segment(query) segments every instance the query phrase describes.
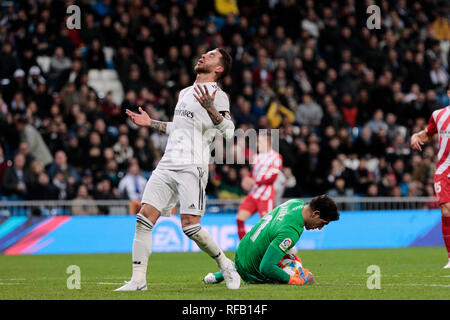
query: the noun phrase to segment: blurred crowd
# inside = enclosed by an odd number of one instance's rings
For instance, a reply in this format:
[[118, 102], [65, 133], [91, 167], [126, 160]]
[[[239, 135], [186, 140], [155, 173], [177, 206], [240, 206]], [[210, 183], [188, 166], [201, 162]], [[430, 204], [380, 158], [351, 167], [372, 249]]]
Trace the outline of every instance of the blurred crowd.
[[[238, 1], [156, 0], [40, 1], [2, 1], [0, 19], [0, 168], [1, 196], [8, 199], [124, 199], [139, 200], [147, 179], [163, 154], [168, 137], [143, 127], [137, 127], [126, 118], [125, 109], [136, 111], [139, 105], [155, 120], [171, 121], [179, 90], [192, 84], [195, 78], [193, 67], [203, 52], [218, 47], [227, 48], [233, 57], [232, 72], [219, 83], [230, 99], [232, 117], [237, 129], [280, 129], [279, 149], [284, 161], [284, 197], [302, 197], [327, 192], [332, 196], [433, 196], [433, 175], [436, 158], [436, 144], [429, 144], [422, 153], [412, 152], [409, 146], [409, 135], [425, 127], [432, 112], [450, 104], [446, 91], [449, 86], [450, 9], [447, 1], [435, 0], [408, 1], [304, 0]], [[226, 165], [210, 164], [207, 195], [212, 198], [242, 198], [241, 178], [250, 170], [248, 165]], [[88, 72], [93, 69], [115, 69], [125, 91], [122, 103], [114, 101], [113, 92], [97, 93], [89, 84]], [[80, 30], [66, 28], [66, 8], [72, 4], [79, 5], [82, 17]], [[381, 25], [373, 30], [367, 27], [367, 6], [377, 4], [381, 13]], [[44, 72], [38, 61], [41, 56], [51, 57], [48, 71]], [[107, 59], [103, 48], [113, 48], [113, 59]]]

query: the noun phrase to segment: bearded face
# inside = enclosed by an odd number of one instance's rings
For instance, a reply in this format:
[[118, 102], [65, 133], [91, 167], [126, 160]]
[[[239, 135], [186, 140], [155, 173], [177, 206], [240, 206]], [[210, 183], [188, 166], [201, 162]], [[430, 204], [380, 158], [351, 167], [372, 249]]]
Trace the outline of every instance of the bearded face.
[[206, 62], [203, 58], [200, 58], [194, 68], [194, 71], [197, 73], [209, 73], [213, 70], [213, 66], [211, 66], [211, 63]]
[[193, 70], [197, 73], [209, 73], [214, 72], [215, 68], [220, 64], [220, 59], [221, 53], [216, 50], [212, 50], [202, 55], [200, 59], [198, 61]]

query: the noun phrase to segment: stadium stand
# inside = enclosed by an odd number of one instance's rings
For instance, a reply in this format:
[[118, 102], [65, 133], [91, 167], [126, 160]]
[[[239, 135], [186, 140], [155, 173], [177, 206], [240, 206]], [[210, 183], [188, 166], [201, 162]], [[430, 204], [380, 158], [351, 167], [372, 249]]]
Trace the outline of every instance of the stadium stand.
[[[146, 128], [138, 128], [126, 118], [125, 109], [141, 106], [155, 119], [171, 121], [179, 90], [191, 84], [195, 78], [192, 67], [203, 51], [217, 47], [227, 48], [233, 58], [232, 72], [220, 84], [230, 97], [232, 117], [238, 129], [280, 129], [279, 148], [284, 160], [285, 187], [283, 197], [307, 197], [326, 192], [339, 196], [390, 197], [433, 196], [433, 172], [436, 160], [436, 146], [430, 143], [421, 154], [412, 152], [409, 146], [409, 136], [425, 126], [432, 111], [450, 104], [446, 91], [449, 85], [450, 9], [447, 1], [435, 0], [418, 1], [290, 0], [260, 1], [237, 1], [238, 7], [227, 8], [221, 1], [101, 1], [3, 1], [0, 16], [0, 165], [1, 197], [5, 200], [75, 199], [82, 184], [93, 199], [104, 199], [103, 184], [105, 179], [111, 182], [110, 199], [123, 199], [117, 187], [131, 164], [138, 163], [142, 176], [148, 178], [163, 153], [167, 138]], [[207, 194], [211, 198], [239, 198], [245, 195], [240, 185], [244, 165], [227, 165], [211, 164]], [[67, 30], [66, 25], [66, 5], [78, 4], [82, 14], [81, 30]], [[380, 29], [368, 30], [366, 7], [371, 4], [379, 5], [382, 17]], [[32, 172], [31, 165], [36, 159], [46, 159], [47, 151], [52, 157], [42, 172]], [[55, 156], [62, 149], [67, 156], [67, 164], [55, 167]], [[27, 145], [27, 133], [32, 131], [45, 144]], [[16, 169], [13, 161], [18, 153], [25, 156], [25, 168]], [[31, 75], [32, 66], [38, 66], [41, 77]], [[35, 190], [53, 190], [44, 195]], [[35, 189], [36, 182], [43, 185], [42, 189]]]

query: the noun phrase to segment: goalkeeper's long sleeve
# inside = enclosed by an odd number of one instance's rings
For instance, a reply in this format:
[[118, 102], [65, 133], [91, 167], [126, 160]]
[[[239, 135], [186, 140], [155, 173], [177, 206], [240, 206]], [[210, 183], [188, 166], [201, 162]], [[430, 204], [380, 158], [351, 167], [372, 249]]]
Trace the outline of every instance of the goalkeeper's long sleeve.
[[278, 250], [271, 245], [270, 244], [264, 255], [260, 265], [260, 272], [266, 277], [277, 282], [285, 283], [289, 283], [291, 277], [278, 266], [279, 261], [283, 258], [284, 254], [279, 250]]

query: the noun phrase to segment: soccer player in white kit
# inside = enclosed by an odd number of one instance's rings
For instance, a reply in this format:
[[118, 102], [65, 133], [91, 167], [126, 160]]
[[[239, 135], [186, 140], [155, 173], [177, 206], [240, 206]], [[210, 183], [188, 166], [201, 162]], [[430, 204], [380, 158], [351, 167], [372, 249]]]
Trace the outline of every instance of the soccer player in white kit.
[[232, 261], [228, 259], [206, 230], [201, 227], [200, 222], [205, 210], [205, 189], [208, 178], [208, 167], [210, 155], [210, 146], [217, 132], [227, 139], [233, 137], [234, 125], [230, 117], [230, 109], [228, 97], [217, 85], [216, 81], [226, 75], [231, 66], [231, 57], [225, 50], [217, 48], [202, 55], [194, 68], [197, 75], [194, 85], [180, 91], [172, 122], [162, 122], [153, 120], [139, 107], [140, 114], [125, 110], [131, 120], [138, 125], [149, 127], [169, 135], [168, 142], [163, 156], [146, 185], [141, 202], [141, 208], [137, 216], [135, 234], [132, 251], [133, 274], [131, 280], [114, 291], [134, 291], [147, 289], [146, 279], [147, 263], [152, 250], [152, 229], [160, 216], [170, 216], [172, 208], [180, 201], [180, 212], [182, 229], [185, 234], [196, 243], [198, 247], [213, 258], [222, 272], [228, 288], [237, 290], [240, 286], [240, 277], [236, 270]]

